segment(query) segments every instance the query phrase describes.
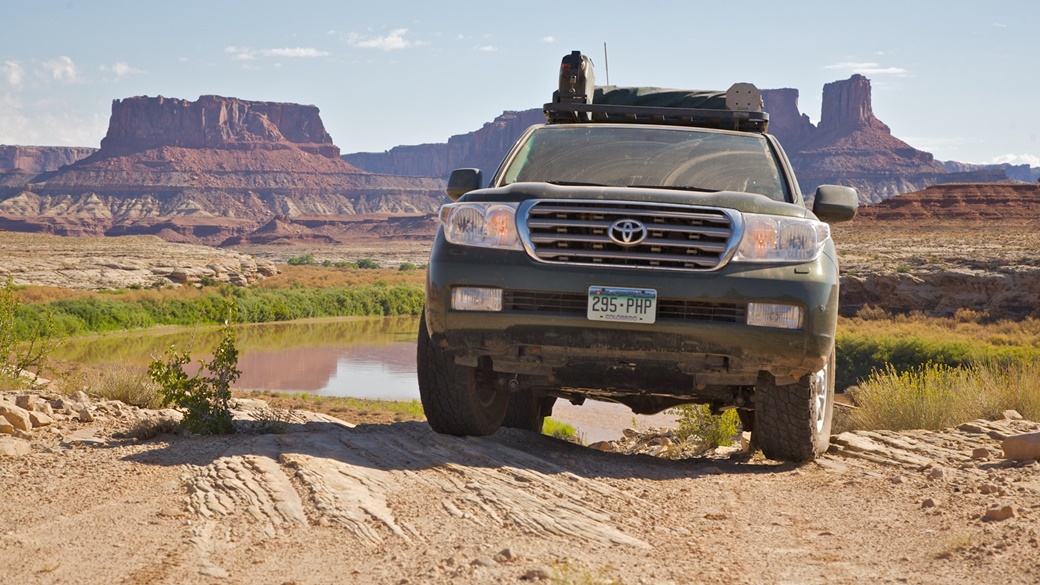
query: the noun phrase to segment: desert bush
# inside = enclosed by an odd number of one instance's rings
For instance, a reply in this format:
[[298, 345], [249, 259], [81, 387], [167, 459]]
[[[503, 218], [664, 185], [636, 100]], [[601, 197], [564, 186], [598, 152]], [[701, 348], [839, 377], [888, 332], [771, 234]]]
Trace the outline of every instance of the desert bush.
[[581, 439], [575, 427], [567, 423], [547, 417], [543, 420], [542, 434], [570, 442], [581, 444]]
[[399, 265], [398, 270], [403, 272], [404, 271], [409, 271], [416, 270], [419, 268], [416, 264], [409, 262], [404, 262]]
[[856, 318], [862, 320], [870, 320], [874, 321], [879, 320], [890, 320], [892, 316], [882, 308], [870, 305], [865, 305], [859, 309], [856, 314]]
[[380, 265], [373, 260], [368, 258], [357, 260], [356, 264], [357, 268], [362, 269], [379, 269]]
[[138, 419], [128, 430], [122, 433], [122, 436], [140, 440], [147, 440], [155, 437], [161, 434], [177, 434], [180, 430], [181, 424], [175, 420], [163, 417]]
[[55, 328], [53, 318], [48, 312], [41, 312], [32, 323], [21, 322], [21, 303], [14, 293], [13, 279], [9, 277], [4, 288], [0, 290], [0, 384], [12, 388], [17, 388], [33, 384], [30, 379], [21, 376], [21, 372], [31, 372], [39, 374], [46, 368], [47, 358], [59, 341], [53, 334]]
[[93, 380], [87, 382], [90, 387], [90, 393], [109, 400], [117, 400], [130, 405], [148, 409], [157, 409], [163, 406], [163, 400], [156, 382], [150, 378], [147, 371], [129, 366], [120, 366], [101, 369], [95, 376]]
[[287, 263], [292, 266], [311, 265], [317, 265], [318, 263], [315, 258], [313, 254], [309, 253], [305, 253], [288, 259]]
[[709, 449], [731, 444], [738, 432], [739, 418], [735, 410], [728, 410], [719, 415], [712, 414], [708, 405], [682, 405], [673, 409], [679, 416], [677, 421], [678, 425], [674, 432], [677, 438], [683, 441], [694, 441], [703, 448]]
[[227, 318], [222, 327], [222, 339], [211, 361], [199, 360], [199, 371], [189, 378], [183, 367], [191, 362], [190, 349], [179, 354], [172, 345], [168, 350], [166, 361], [156, 359], [151, 362], [148, 369], [149, 376], [159, 385], [164, 404], [173, 404], [184, 410], [183, 427], [190, 431], [201, 434], [228, 434], [236, 432], [230, 412], [231, 386], [242, 373], [237, 368], [238, 352], [235, 342], [234, 323], [236, 319], [236, 305], [233, 298], [227, 301]]
[[1040, 375], [1040, 360], [1035, 359], [1012, 363], [989, 362], [954, 368], [945, 364], [928, 363], [902, 372], [890, 365], [873, 373], [857, 388], [851, 392], [851, 397], [858, 408], [849, 414], [839, 431], [853, 429], [884, 429], [891, 430], [924, 429], [937, 430], [980, 418], [995, 419], [1005, 410], [1014, 409], [1027, 418], [1040, 417], [1040, 393], [1036, 390]]

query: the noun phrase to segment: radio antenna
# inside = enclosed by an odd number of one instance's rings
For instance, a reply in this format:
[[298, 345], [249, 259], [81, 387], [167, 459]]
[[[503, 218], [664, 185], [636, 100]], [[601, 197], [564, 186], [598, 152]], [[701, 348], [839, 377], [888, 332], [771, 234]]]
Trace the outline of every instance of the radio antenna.
[[605, 41], [603, 45], [604, 49], [604, 65], [606, 77], [606, 85], [610, 85], [609, 76], [609, 63], [607, 55], [607, 44]]

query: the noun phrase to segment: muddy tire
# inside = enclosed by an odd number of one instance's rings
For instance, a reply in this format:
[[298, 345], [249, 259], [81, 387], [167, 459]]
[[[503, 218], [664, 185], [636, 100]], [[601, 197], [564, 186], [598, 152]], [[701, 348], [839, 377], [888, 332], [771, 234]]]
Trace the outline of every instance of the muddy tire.
[[545, 417], [551, 415], [553, 405], [556, 399], [555, 397], [536, 397], [530, 389], [522, 389], [517, 392], [511, 393], [505, 417], [502, 426], [526, 430], [539, 433], [542, 431]]
[[833, 350], [826, 366], [818, 372], [808, 375], [791, 385], [776, 385], [770, 376], [763, 375], [756, 386], [755, 397], [753, 440], [767, 458], [776, 460], [794, 462], [810, 461], [823, 454], [828, 449], [833, 413], [835, 360]]
[[509, 393], [494, 390], [489, 369], [467, 367], [456, 364], [453, 356], [438, 347], [432, 342], [424, 319], [420, 319], [420, 324], [417, 345], [417, 373], [420, 397], [428, 422], [434, 431], [442, 434], [486, 436], [494, 433], [502, 424], [509, 401]]

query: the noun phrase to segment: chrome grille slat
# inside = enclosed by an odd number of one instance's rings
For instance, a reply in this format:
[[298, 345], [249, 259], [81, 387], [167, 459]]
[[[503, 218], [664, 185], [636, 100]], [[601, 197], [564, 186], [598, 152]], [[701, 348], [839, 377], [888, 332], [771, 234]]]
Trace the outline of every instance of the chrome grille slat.
[[[719, 268], [732, 248], [735, 220], [727, 210], [705, 207], [624, 201], [552, 200], [531, 201], [526, 207], [522, 236], [533, 256], [541, 262], [634, 268], [704, 271]], [[610, 236], [611, 227], [616, 221], [635, 220], [645, 227], [645, 238], [635, 244], [621, 243]]]
[[[531, 241], [535, 243], [570, 242], [614, 244], [608, 236], [562, 235], [539, 235], [531, 237]], [[689, 241], [683, 241], [671, 242], [667, 244], [668, 246], [681, 249], [693, 249], [720, 253], [724, 251], [726, 247], [725, 244], [714, 243], [710, 242], [705, 243], [693, 240]], [[629, 255], [626, 257], [638, 257], [635, 255]], [[543, 254], [548, 255], [548, 253], [543, 252]]]
[[559, 258], [563, 259], [578, 258], [590, 259], [595, 262], [606, 264], [605, 260], [642, 260], [647, 262], [689, 264], [694, 264], [707, 267], [714, 266], [716, 262], [714, 258], [705, 258], [697, 256], [688, 256], [672, 254], [654, 254], [652, 258], [647, 258], [633, 254], [628, 254], [606, 251], [560, 250], [544, 254], [545, 258]]
[[644, 216], [653, 216], [690, 219], [697, 219], [709, 221], [718, 221], [720, 217], [716, 214], [689, 212], [657, 212], [646, 210], [640, 210], [636, 205], [651, 207], [654, 204], [637, 204], [625, 202], [613, 209], [602, 207], [554, 207], [550, 205], [537, 205], [537, 212], [541, 215], [547, 215], [553, 213], [573, 213], [610, 214], [629, 217]]

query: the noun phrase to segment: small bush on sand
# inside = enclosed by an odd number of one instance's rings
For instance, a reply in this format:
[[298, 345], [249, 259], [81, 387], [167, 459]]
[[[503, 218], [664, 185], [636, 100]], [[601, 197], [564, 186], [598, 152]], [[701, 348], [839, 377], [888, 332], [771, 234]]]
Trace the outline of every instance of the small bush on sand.
[[732, 444], [738, 432], [739, 418], [735, 410], [728, 410], [720, 415], [712, 414], [708, 405], [682, 405], [674, 409], [679, 416], [678, 421], [678, 426], [675, 431], [676, 437], [683, 441], [695, 441], [706, 449], [711, 449]]
[[168, 418], [150, 418], [137, 420], [126, 432], [122, 433], [123, 436], [139, 440], [147, 440], [162, 434], [175, 434], [179, 432], [181, 427], [180, 423], [175, 420]]
[[575, 427], [569, 424], [546, 417], [543, 423], [542, 434], [566, 441], [581, 444], [581, 439]]
[[221, 329], [222, 339], [211, 361], [199, 360], [199, 372], [189, 378], [183, 367], [192, 361], [188, 350], [180, 354], [171, 346], [167, 353], [166, 362], [158, 359], [152, 361], [148, 369], [149, 376], [159, 385], [164, 404], [173, 404], [184, 410], [183, 427], [189, 431], [201, 434], [230, 434], [236, 432], [230, 411], [231, 386], [242, 373], [237, 368], [238, 350], [235, 344], [234, 322], [237, 314], [235, 302], [233, 298], [227, 300], [228, 317]]
[[163, 407], [163, 399], [160, 393], [160, 386], [151, 379], [146, 371], [128, 366], [119, 366], [102, 369], [96, 375], [96, 379], [89, 382], [90, 388], [90, 393], [109, 400], [117, 400], [130, 405], [148, 409], [157, 409]]

